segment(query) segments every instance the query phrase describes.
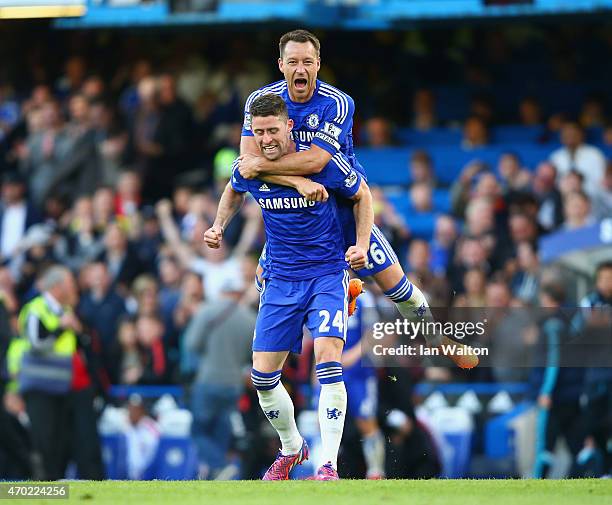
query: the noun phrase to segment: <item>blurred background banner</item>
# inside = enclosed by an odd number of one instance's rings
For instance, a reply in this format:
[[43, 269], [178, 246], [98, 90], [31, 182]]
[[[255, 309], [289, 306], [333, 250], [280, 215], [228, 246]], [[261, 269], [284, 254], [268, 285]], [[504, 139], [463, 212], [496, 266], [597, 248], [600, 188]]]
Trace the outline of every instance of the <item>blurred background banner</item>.
[[546, 0], [375, 0], [87, 0], [87, 9], [79, 19], [58, 20], [56, 26], [74, 28], [111, 26], [124, 27], [132, 25], [146, 26], [165, 25], [258, 23], [280, 22], [285, 23], [299, 23], [305, 26], [367, 30], [399, 29], [426, 23], [446, 23], [457, 20], [464, 21], [541, 16], [584, 15], [596, 15], [612, 8], [611, 0], [578, 0], [568, 1]]

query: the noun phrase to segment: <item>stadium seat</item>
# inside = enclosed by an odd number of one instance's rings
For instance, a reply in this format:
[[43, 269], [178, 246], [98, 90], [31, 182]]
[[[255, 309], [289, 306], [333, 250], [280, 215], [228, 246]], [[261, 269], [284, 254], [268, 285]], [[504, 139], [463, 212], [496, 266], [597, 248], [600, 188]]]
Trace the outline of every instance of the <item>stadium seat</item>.
[[[409, 192], [405, 190], [400, 190], [398, 191], [387, 191], [385, 194], [389, 202], [393, 205], [397, 212], [403, 216], [407, 216], [414, 212]], [[448, 189], [435, 189], [432, 194], [432, 202], [434, 211], [442, 213], [449, 213], [451, 208], [450, 193]]]
[[441, 477], [448, 478], [464, 478], [469, 472], [469, 468], [471, 456], [471, 449], [474, 425], [471, 415], [464, 409], [457, 407], [443, 407], [432, 412], [430, 417], [432, 429], [440, 436], [441, 436], [445, 446], [441, 451], [442, 455], [442, 473]]
[[387, 192], [386, 195], [387, 199], [399, 214], [403, 217], [408, 215], [412, 209], [411, 203], [409, 199], [409, 195], [408, 191], [402, 191], [397, 191]]
[[410, 181], [408, 166], [409, 155], [410, 151], [404, 148], [360, 148], [355, 151], [359, 161], [366, 171], [369, 182], [380, 185], [407, 185]]
[[164, 480], [192, 480], [197, 477], [198, 466], [197, 451], [190, 437], [164, 437], [160, 438], [158, 449], [154, 459], [150, 466], [144, 473], [143, 480], [159, 479]]
[[[549, 158], [550, 154], [557, 146], [553, 144], [540, 145], [529, 143], [509, 143], [502, 146], [489, 146], [482, 148], [467, 150], [457, 146], [440, 145], [429, 150], [437, 180], [444, 185], [451, 185], [457, 178], [467, 164], [478, 160], [488, 165], [490, 169], [495, 170], [500, 156], [506, 152], [513, 152], [517, 154], [526, 168], [534, 170], [540, 162]], [[410, 176], [408, 168], [408, 161], [413, 150], [405, 148], [361, 148], [356, 150], [356, 154], [360, 162], [366, 170], [369, 182], [383, 186], [407, 186], [410, 182]]]
[[493, 128], [492, 133], [492, 141], [497, 144], [514, 143], [535, 143], [540, 141], [545, 132], [542, 126], [505, 125], [504, 125]]
[[450, 213], [451, 209], [450, 191], [446, 189], [437, 189], [433, 191], [433, 198], [432, 196], [433, 206], [434, 210], [441, 213]]
[[123, 480], [127, 479], [127, 441], [125, 435], [121, 433], [115, 434], [101, 435], [101, 447], [102, 457], [105, 468], [106, 479], [114, 480]]
[[491, 458], [502, 458], [512, 455], [514, 438], [514, 432], [510, 424], [515, 417], [522, 414], [532, 407], [531, 403], [525, 402], [518, 405], [508, 413], [495, 417], [487, 422], [485, 426], [485, 454]]
[[411, 147], [417, 148], [421, 147], [426, 148], [439, 145], [460, 145], [462, 136], [461, 129], [443, 128], [436, 128], [426, 131], [422, 131], [411, 128], [403, 128], [396, 131], [396, 137], [401, 143]]
[[406, 222], [413, 237], [429, 241], [433, 238], [435, 226], [435, 221], [438, 215], [439, 214], [433, 212], [431, 213], [412, 213], [408, 216], [405, 216]]

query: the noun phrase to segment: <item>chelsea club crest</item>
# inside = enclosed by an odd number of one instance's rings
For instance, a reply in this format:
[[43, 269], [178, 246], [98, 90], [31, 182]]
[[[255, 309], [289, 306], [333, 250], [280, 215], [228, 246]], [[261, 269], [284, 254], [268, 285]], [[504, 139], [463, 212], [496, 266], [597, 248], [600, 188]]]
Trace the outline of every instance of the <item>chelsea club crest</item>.
[[306, 122], [309, 128], [314, 129], [318, 128], [319, 124], [319, 119], [318, 115], [313, 113], [314, 114], [311, 114], [307, 117]]

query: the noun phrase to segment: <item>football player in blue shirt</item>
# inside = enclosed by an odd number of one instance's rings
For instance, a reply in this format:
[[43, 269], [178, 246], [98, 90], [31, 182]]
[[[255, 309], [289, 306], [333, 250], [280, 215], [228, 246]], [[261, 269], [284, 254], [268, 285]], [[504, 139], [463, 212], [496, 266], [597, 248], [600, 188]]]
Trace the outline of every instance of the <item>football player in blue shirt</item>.
[[347, 330], [347, 337], [342, 358], [344, 380], [348, 398], [347, 413], [354, 419], [361, 436], [363, 453], [366, 465], [366, 478], [371, 479], [379, 479], [385, 477], [385, 440], [377, 420], [378, 398], [378, 381], [375, 368], [362, 353], [362, 339], [366, 334], [366, 329], [373, 327], [375, 312], [375, 301], [368, 292], [357, 300], [357, 310], [354, 316], [349, 318]]
[[[310, 176], [321, 172], [330, 161], [341, 156], [349, 162], [351, 168], [358, 172], [367, 180], [365, 171], [356, 158], [353, 149], [352, 133], [354, 102], [350, 96], [334, 87], [317, 79], [320, 63], [320, 41], [311, 33], [304, 30], [295, 30], [282, 36], [279, 44], [280, 56], [277, 64], [285, 79], [260, 88], [250, 95], [246, 102], [239, 163], [239, 171], [245, 179], [257, 178], [266, 181], [268, 176]], [[394, 251], [379, 229], [374, 225], [368, 249], [368, 261], [365, 269], [355, 272], [361, 277], [372, 276], [388, 298], [393, 301], [403, 317], [413, 320], [431, 316], [428, 304], [422, 292], [407, 279]], [[287, 104], [290, 118], [295, 122], [292, 134], [298, 151], [274, 160], [261, 156], [253, 139], [251, 105], [256, 98], [265, 93], [274, 93], [282, 97]], [[340, 199], [338, 203], [346, 245], [355, 243], [352, 202]], [[461, 368], [472, 368], [478, 364], [478, 358], [468, 353], [463, 354], [448, 355]], [[451, 342], [429, 337], [429, 344], [435, 346]], [[280, 183], [291, 186], [295, 183], [288, 180]], [[351, 312], [356, 300], [351, 300]]]
[[[330, 160], [325, 169], [312, 177], [312, 181], [327, 188], [321, 201], [307, 200], [294, 188], [260, 180], [243, 178], [235, 165], [230, 181], [221, 197], [214, 225], [204, 234], [208, 247], [219, 248], [225, 227], [240, 207], [245, 193], [249, 192], [261, 206], [267, 239], [264, 257], [263, 287], [253, 343], [253, 360], [252, 379], [263, 411], [280, 436], [282, 448], [263, 480], [287, 480], [292, 467], [308, 458], [308, 447], [297, 429], [292, 401], [280, 380], [282, 368], [289, 352], [300, 352], [303, 326], [308, 328], [313, 338], [317, 377], [321, 385], [319, 404], [319, 420], [325, 464], [317, 472], [316, 480], [337, 480], [337, 454], [342, 436], [347, 399], [342, 373], [341, 357], [346, 335], [348, 312], [348, 265], [357, 269], [365, 267], [373, 217], [371, 194], [363, 178], [338, 156]], [[252, 129], [258, 150], [268, 159], [275, 160], [296, 148], [289, 134], [294, 123], [289, 119], [285, 102], [278, 95], [264, 94], [251, 103]], [[349, 199], [354, 203], [357, 241], [346, 250], [338, 213], [337, 196]]]

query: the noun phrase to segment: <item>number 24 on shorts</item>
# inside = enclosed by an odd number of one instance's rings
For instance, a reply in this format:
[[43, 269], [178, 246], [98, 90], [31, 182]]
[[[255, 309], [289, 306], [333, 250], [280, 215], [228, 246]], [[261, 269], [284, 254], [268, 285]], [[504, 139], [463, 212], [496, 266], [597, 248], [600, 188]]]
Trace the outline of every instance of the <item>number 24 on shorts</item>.
[[[329, 324], [331, 317], [329, 311], [325, 310], [320, 310], [319, 315], [322, 319], [319, 328], [319, 333], [326, 333], [330, 332], [330, 328]], [[332, 322], [332, 326], [338, 329], [341, 335], [344, 327], [344, 319], [342, 310], [337, 310]]]

